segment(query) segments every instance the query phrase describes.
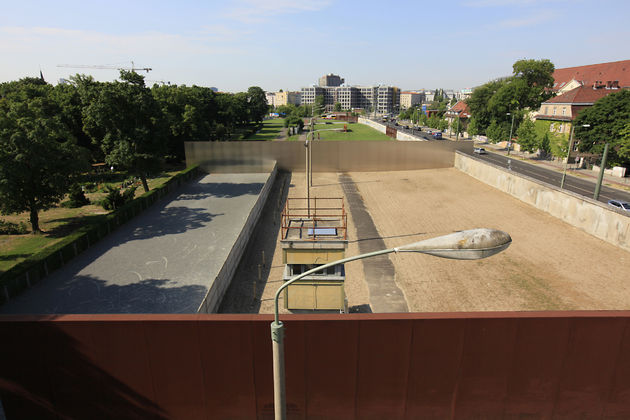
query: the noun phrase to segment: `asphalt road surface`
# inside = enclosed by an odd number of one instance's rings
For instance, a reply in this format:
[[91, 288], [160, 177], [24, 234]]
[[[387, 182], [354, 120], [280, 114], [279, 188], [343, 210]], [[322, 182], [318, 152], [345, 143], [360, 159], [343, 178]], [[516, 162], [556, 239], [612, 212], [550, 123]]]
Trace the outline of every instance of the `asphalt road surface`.
[[[559, 187], [561, 182], [562, 173], [547, 169], [512, 158], [489, 152], [487, 154], [481, 155], [473, 154], [478, 158], [504, 168], [508, 168], [508, 160], [513, 171], [547, 183]], [[568, 171], [563, 188], [586, 197], [592, 198], [594, 193], [596, 183], [590, 180], [584, 180], [570, 175], [570, 171]], [[614, 199], [626, 201], [630, 202], [630, 193], [625, 192], [602, 185], [600, 190], [599, 201], [605, 203], [609, 200]]]

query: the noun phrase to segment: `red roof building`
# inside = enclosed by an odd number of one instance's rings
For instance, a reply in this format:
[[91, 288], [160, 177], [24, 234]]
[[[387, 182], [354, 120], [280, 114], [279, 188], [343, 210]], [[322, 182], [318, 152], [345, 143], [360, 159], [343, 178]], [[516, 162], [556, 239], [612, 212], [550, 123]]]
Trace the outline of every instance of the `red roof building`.
[[563, 92], [576, 88], [580, 85], [591, 86], [596, 84], [603, 87], [615, 85], [620, 88], [630, 87], [630, 60], [619, 61], [581, 66], [556, 69], [553, 74], [554, 80], [554, 85], [553, 90]]

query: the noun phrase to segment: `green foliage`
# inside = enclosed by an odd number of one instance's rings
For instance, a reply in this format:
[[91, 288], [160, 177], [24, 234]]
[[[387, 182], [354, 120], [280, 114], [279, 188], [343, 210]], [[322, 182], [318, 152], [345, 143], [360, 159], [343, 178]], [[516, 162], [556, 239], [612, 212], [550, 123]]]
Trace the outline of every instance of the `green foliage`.
[[[512, 76], [503, 80], [491, 81], [474, 90], [472, 96], [466, 101], [475, 120], [475, 128], [479, 134], [486, 133], [494, 119], [500, 126], [506, 121], [511, 121], [511, 117], [506, 114], [522, 111], [526, 109], [537, 109], [543, 101], [549, 99], [552, 95], [554, 65], [547, 59], [541, 60], [520, 60], [514, 63]], [[514, 121], [517, 129], [520, 118]]]
[[28, 211], [33, 232], [40, 232], [38, 213], [53, 206], [62, 199], [72, 182], [72, 178], [87, 167], [87, 157], [85, 151], [77, 146], [68, 129], [60, 117], [61, 111], [54, 94], [52, 86], [38, 82], [32, 83], [28, 79], [14, 82], [0, 84], [0, 212], [4, 214]]
[[120, 188], [113, 186], [106, 186], [107, 195], [101, 202], [102, 207], [106, 210], [110, 211], [115, 210], [121, 208], [124, 204], [133, 200], [134, 198], [136, 187], [134, 186], [125, 190], [121, 195]]
[[492, 143], [496, 143], [502, 141], [507, 141], [509, 136], [509, 126], [504, 123], [499, 123], [495, 120], [492, 120], [491, 125], [486, 129], [486, 134], [488, 138]]
[[5, 221], [0, 219], [0, 234], [7, 235], [18, 235], [27, 233], [27, 227], [25, 223], [21, 222], [18, 224]]
[[318, 116], [322, 115], [325, 109], [325, 99], [323, 95], [317, 95], [315, 98], [315, 102], [313, 108], [313, 114], [314, 116]]
[[445, 119], [439, 119], [438, 123], [436, 128], [441, 131], [445, 131], [447, 129], [449, 125], [447, 120]]
[[518, 137], [518, 143], [522, 150], [529, 152], [534, 152], [540, 148], [540, 140], [536, 132], [535, 126], [533, 121], [528, 118], [526, 118], [520, 125], [516, 133]]
[[550, 153], [551, 152], [550, 139], [549, 133], [547, 131], [542, 137], [540, 141], [539, 148], [545, 155]]
[[[610, 144], [607, 162], [612, 166], [630, 166], [630, 156], [628, 152], [630, 147], [626, 129], [630, 118], [630, 90], [622, 90], [610, 94], [600, 99], [591, 107], [584, 109], [575, 120], [575, 128], [574, 135], [578, 141], [578, 149], [582, 152], [586, 152], [598, 154], [602, 154], [606, 141]], [[590, 127], [581, 126], [588, 123]]]
[[81, 207], [90, 203], [89, 199], [86, 197], [84, 192], [82, 188], [79, 184], [73, 184], [69, 190], [69, 200], [61, 204], [65, 207], [74, 208]]
[[340, 102], [336, 102], [334, 105], [334, 109], [333, 110], [337, 112], [342, 111], [342, 106]]

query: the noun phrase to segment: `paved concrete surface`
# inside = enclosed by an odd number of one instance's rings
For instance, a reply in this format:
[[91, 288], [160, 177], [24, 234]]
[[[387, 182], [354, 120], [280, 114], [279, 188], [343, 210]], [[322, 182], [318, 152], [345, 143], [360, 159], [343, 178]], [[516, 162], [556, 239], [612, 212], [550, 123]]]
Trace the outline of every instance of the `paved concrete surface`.
[[[372, 311], [376, 313], [397, 312], [408, 312], [408, 306], [403, 293], [397, 285], [395, 279], [395, 269], [387, 254], [363, 260], [364, 277], [370, 293], [370, 304]], [[359, 250], [361, 254], [382, 250], [387, 248], [376, 227], [351, 176], [347, 174], [339, 174], [339, 180], [347, 200], [349, 210], [353, 218], [357, 230], [359, 245]], [[369, 241], [363, 241], [369, 238], [374, 239]]]
[[195, 313], [237, 238], [269, 175], [265, 174], [211, 174], [190, 183], [127, 223], [25, 293], [0, 308], [0, 313], [62, 314], [69, 313]]

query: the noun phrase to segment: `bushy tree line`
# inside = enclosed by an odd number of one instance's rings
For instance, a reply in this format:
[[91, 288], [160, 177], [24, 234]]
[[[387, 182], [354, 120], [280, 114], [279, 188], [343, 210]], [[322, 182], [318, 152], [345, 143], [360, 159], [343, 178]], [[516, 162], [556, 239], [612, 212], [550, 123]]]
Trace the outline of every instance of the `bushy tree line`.
[[471, 97], [466, 101], [471, 112], [471, 116], [468, 127], [468, 132], [473, 135], [478, 134], [486, 135], [491, 141], [496, 142], [508, 139], [511, 127], [516, 134], [525, 114], [531, 110], [537, 110], [541, 103], [552, 97], [554, 64], [546, 59], [540, 60], [520, 60], [514, 63], [512, 76], [502, 79], [491, 81], [475, 89]]
[[102, 161], [139, 177], [148, 192], [147, 175], [159, 169], [163, 159], [179, 161], [184, 160], [184, 141], [218, 141], [232, 139], [239, 129], [252, 126], [262, 121], [268, 110], [264, 91], [258, 87], [250, 87], [247, 91], [235, 94], [217, 93], [208, 88], [195, 86], [145, 86], [144, 77], [134, 72], [121, 71], [120, 80], [113, 82], [97, 82], [90, 76], [78, 75], [71, 77], [69, 83], [53, 86], [38, 78], [28, 78], [0, 84], [0, 213], [5, 214], [29, 211], [33, 232], [39, 232], [38, 213], [55, 205], [64, 197], [78, 174], [90, 168], [90, 163]]

